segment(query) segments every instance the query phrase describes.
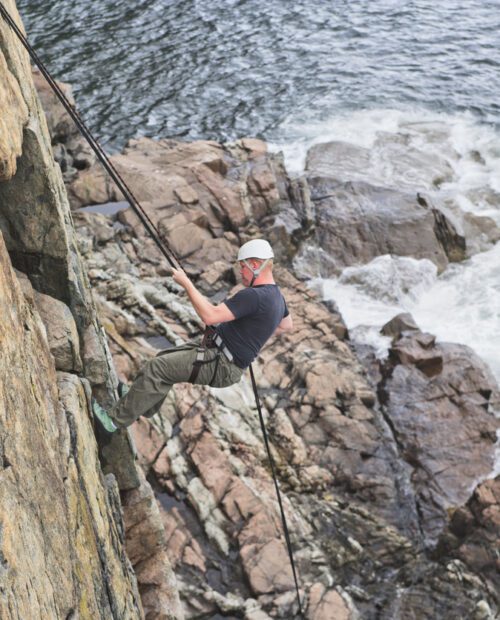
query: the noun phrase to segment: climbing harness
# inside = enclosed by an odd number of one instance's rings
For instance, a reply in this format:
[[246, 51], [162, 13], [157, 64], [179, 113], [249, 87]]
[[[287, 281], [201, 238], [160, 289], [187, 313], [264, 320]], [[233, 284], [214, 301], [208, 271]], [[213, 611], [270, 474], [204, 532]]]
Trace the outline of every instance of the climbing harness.
[[[233, 362], [233, 355], [225, 345], [221, 337], [212, 326], [207, 326], [204, 333], [200, 346], [197, 351], [197, 354], [188, 382], [195, 383], [202, 365], [212, 363], [215, 359], [215, 365], [211, 380], [208, 385], [212, 386], [214, 382], [219, 365], [221, 355], [223, 355], [231, 362]], [[215, 358], [205, 360], [206, 349], [218, 349]]]
[[225, 346], [224, 342], [221, 337], [215, 329], [211, 326], [207, 326], [205, 330], [204, 335], [202, 341], [202, 345], [209, 349], [213, 348], [217, 348], [221, 353], [225, 355], [229, 362], [234, 362], [234, 357], [230, 350]]
[[[37, 54], [0, 0], [0, 14], [24, 47], [73, 121], [121, 192], [171, 267], [180, 268], [180, 262], [166, 240], [162, 239], [158, 230], [99, 144], [57, 83], [53, 78]], [[297, 575], [287, 523], [276, 475], [275, 463], [273, 459], [262, 413], [258, 391], [252, 367], [250, 364], [250, 375], [259, 417], [278, 501], [285, 538], [294, 580], [299, 610], [301, 617], [305, 618], [302, 608]], [[212, 362], [213, 359], [205, 361], [204, 356], [207, 348], [217, 348], [215, 373], [210, 381], [214, 381], [221, 353], [233, 362], [232, 355], [213, 328], [207, 327], [191, 373], [190, 382], [194, 382], [202, 364]], [[266, 260], [258, 269], [258, 274], [245, 260], [251, 256], [246, 256], [241, 258], [254, 274], [251, 286], [272, 255], [271, 249], [271, 255], [261, 257]]]

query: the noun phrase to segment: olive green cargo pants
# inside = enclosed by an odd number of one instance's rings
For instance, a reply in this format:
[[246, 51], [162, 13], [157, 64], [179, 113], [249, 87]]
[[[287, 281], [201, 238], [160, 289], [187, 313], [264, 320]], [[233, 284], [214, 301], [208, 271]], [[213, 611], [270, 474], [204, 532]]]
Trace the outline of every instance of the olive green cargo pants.
[[[156, 357], [146, 363], [132, 384], [128, 393], [117, 402], [109, 414], [119, 428], [127, 427], [141, 416], [150, 417], [158, 412], [173, 384], [188, 381], [201, 344], [193, 342], [163, 351]], [[228, 360], [224, 354], [219, 352], [216, 348], [204, 349], [204, 359], [194, 384], [209, 385], [216, 387], [226, 387], [238, 382], [241, 378], [243, 370]]]

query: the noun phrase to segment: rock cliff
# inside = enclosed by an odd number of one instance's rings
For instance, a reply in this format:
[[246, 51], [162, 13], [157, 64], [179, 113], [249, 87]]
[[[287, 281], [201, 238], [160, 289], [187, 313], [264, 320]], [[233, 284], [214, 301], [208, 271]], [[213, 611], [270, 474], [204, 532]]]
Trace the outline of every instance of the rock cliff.
[[[127, 554], [124, 531], [137, 509], [129, 495], [134, 492], [147, 496], [147, 485], [136, 468], [131, 443], [126, 433], [115, 439], [113, 450], [101, 443], [100, 459], [89, 409], [92, 392], [109, 403], [113, 398], [114, 373], [108, 363], [109, 352], [92, 300], [85, 268], [81, 261], [60, 168], [54, 161], [45, 117], [34, 87], [29, 59], [5, 23], [0, 22], [0, 302], [2, 308], [0, 378], [0, 535], [1, 581], [0, 616], [5, 619], [144, 618], [140, 593], [145, 589]], [[175, 589], [171, 588], [169, 601], [155, 602], [165, 618], [182, 618]], [[153, 524], [157, 506], [145, 506], [140, 513], [145, 523]], [[171, 578], [170, 565], [165, 561], [163, 591]], [[3, 3], [21, 26], [13, 1]]]

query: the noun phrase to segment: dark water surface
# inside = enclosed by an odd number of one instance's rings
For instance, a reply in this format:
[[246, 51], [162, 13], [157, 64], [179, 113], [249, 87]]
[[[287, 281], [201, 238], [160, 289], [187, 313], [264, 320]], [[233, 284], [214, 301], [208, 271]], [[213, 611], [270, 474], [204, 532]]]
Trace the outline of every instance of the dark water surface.
[[71, 0], [21, 0], [17, 1], [32, 43], [57, 79], [71, 83], [84, 119], [104, 144], [116, 149], [135, 134], [160, 137], [208, 138], [222, 141], [248, 135], [272, 140], [285, 138], [287, 122], [318, 121], [343, 111], [378, 108], [423, 109], [451, 113], [471, 111], [478, 120], [500, 126], [500, 3], [496, 0], [440, 0], [354, 0], [346, 1], [294, 0], [134, 0], [94, 0], [90, 2]]

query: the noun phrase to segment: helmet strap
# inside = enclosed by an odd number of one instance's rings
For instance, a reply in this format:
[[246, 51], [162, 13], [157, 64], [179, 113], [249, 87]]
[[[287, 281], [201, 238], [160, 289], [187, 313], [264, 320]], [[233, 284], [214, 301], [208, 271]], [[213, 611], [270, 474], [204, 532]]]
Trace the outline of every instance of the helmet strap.
[[259, 267], [255, 269], [251, 266], [247, 260], [242, 261], [244, 262], [244, 263], [252, 273], [253, 275], [250, 285], [250, 287], [252, 287], [255, 281], [262, 271], [266, 266], [269, 261], [269, 259], [265, 259], [261, 265]]

